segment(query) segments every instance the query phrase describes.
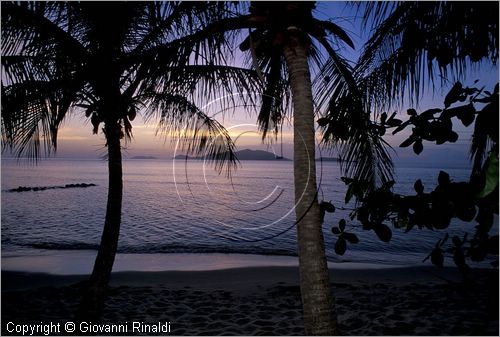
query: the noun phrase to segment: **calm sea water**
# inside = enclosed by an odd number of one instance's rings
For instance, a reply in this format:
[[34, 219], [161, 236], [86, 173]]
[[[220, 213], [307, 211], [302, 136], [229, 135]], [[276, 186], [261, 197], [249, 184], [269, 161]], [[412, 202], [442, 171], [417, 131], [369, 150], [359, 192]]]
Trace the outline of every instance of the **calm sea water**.
[[[148, 254], [169, 253], [226, 253], [280, 255], [296, 256], [296, 234], [294, 226], [293, 193], [293, 162], [244, 161], [231, 179], [216, 174], [212, 168], [203, 166], [201, 161], [141, 160], [125, 160], [124, 165], [124, 192], [122, 230], [118, 249], [120, 253]], [[101, 160], [66, 160], [58, 159], [44, 160], [35, 168], [14, 160], [2, 159], [1, 204], [2, 256], [29, 256], [72, 250], [96, 250], [99, 242], [105, 213], [107, 190], [107, 163]], [[356, 222], [348, 222], [348, 228], [359, 236], [361, 243], [349, 246], [345, 256], [337, 256], [333, 250], [335, 239], [330, 229], [339, 219], [348, 217], [350, 205], [344, 205], [345, 186], [340, 180], [339, 165], [333, 161], [318, 166], [321, 183], [319, 198], [333, 202], [338, 208], [334, 214], [327, 214], [324, 229], [328, 259], [333, 262], [337, 261], [396, 265], [420, 264], [444, 232], [414, 229], [409, 235], [394, 228], [391, 243], [381, 243], [373, 232], [363, 231]], [[421, 178], [428, 189], [435, 184], [440, 168], [401, 168], [397, 170], [398, 183], [394, 188], [399, 192], [411, 192], [416, 179]], [[88, 188], [50, 189], [45, 191], [14, 193], [5, 190], [22, 186], [56, 186], [76, 183], [93, 183], [98, 186]], [[465, 180], [468, 176], [468, 169], [446, 169], [454, 180]], [[450, 234], [462, 233], [462, 229], [473, 225], [456, 222], [449, 229]]]

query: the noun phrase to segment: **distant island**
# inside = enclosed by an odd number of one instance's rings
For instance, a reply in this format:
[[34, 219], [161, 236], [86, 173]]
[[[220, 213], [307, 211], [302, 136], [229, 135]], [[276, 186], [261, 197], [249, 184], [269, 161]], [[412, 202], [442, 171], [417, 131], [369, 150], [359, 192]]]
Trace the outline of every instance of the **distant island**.
[[[273, 153], [261, 150], [244, 149], [240, 151], [235, 152], [236, 156], [237, 156], [238, 160], [263, 160], [270, 161], [278, 160], [289, 161], [293, 160], [288, 158], [278, 156]], [[200, 157], [190, 156], [182, 154], [183, 155], [178, 155], [174, 157], [174, 159], [181, 160], [202, 160], [205, 158], [201, 156]], [[336, 157], [319, 157], [314, 160], [325, 162], [338, 162], [341, 160]]]
[[157, 157], [151, 156], [136, 156], [129, 158], [132, 159], [144, 159], [151, 160], [158, 159]]
[[191, 157], [187, 155], [178, 155], [173, 158], [173, 159], [184, 160], [201, 160], [204, 158], [200, 157]]
[[[274, 160], [287, 161], [291, 161], [291, 159], [286, 158], [278, 156], [270, 152], [260, 150], [256, 150], [244, 149], [235, 153], [238, 160]], [[185, 160], [202, 160], [204, 157], [192, 157], [185, 155], [178, 155], [174, 157], [174, 159]]]
[[237, 150], [236, 155], [239, 160], [277, 160], [290, 161], [290, 159], [278, 156], [277, 156], [273, 153], [265, 151], [260, 150], [256, 150], [244, 149], [245, 150], [238, 151]]

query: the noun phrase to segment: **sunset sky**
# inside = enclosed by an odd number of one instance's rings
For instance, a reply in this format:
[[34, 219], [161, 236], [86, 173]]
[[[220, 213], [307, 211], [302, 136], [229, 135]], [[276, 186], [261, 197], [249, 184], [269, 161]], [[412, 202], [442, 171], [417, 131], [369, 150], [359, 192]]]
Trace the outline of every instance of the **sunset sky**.
[[[59, 137], [57, 157], [64, 158], [98, 158], [104, 154], [104, 138], [102, 134], [93, 135], [91, 123], [84, 117], [83, 112], [77, 112], [67, 118], [59, 133]], [[138, 117], [133, 123], [133, 141], [127, 144], [124, 153], [124, 158], [140, 155], [150, 155], [162, 158], [170, 158], [174, 151], [173, 146], [170, 140], [155, 134], [157, 126], [153, 123], [146, 124], [142, 118]], [[397, 149], [398, 159], [405, 161], [435, 161], [435, 160], [467, 163], [467, 153], [472, 127], [466, 129], [457, 124], [457, 131], [460, 137], [457, 143], [444, 145], [437, 147], [428, 142], [424, 142], [424, 152], [418, 157], [409, 149]], [[349, 55], [352, 60], [356, 59], [369, 32], [360, 30], [360, 19], [355, 17], [356, 13], [353, 9], [345, 7], [344, 2], [319, 2], [317, 10], [318, 17], [324, 19], [332, 19], [349, 33], [356, 46], [355, 50], [344, 49], [344, 55]], [[223, 120], [219, 115], [215, 116], [226, 128], [231, 128], [230, 133], [233, 139], [237, 139], [236, 144], [239, 150], [247, 148], [273, 151], [263, 143], [255, 125], [256, 119], [256, 113], [239, 109], [234, 115], [226, 115]], [[463, 85], [472, 85], [475, 79], [480, 79], [480, 84], [491, 90], [498, 81], [498, 66], [484, 65], [478, 69], [471, 71]], [[442, 107], [444, 96], [454, 82], [450, 82], [449, 88], [439, 89], [434, 92], [428, 90], [424, 99], [420, 102], [419, 111], [432, 107]], [[283, 129], [283, 153], [285, 157], [292, 157], [293, 139], [289, 121]], [[406, 137], [407, 133], [401, 133], [395, 136], [389, 136], [385, 139], [396, 148]], [[406, 106], [398, 109], [402, 114], [399, 118], [406, 119], [406, 108], [411, 106]], [[281, 138], [275, 146], [274, 150], [279, 154]], [[335, 156], [335, 153], [323, 153], [322, 156]], [[8, 152], [3, 156], [9, 156]]]

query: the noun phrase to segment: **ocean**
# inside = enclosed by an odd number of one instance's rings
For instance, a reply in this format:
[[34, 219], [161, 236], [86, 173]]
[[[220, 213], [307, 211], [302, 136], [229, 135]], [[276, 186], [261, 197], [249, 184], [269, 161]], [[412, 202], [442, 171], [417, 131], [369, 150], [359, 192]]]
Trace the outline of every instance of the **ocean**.
[[[225, 254], [279, 256], [297, 256], [293, 202], [293, 163], [289, 161], [243, 161], [230, 179], [215, 172], [212, 167], [205, 167], [202, 161], [188, 160], [130, 160], [124, 160], [124, 192], [121, 234], [117, 253], [126, 256], [181, 256], [185, 254]], [[46, 256], [74, 256], [78, 252], [95, 252], [99, 244], [105, 213], [107, 193], [107, 163], [103, 160], [44, 159], [35, 167], [22, 160], [2, 158], [1, 177], [1, 247], [3, 262], [10, 258]], [[345, 205], [344, 200], [346, 187], [340, 179], [339, 163], [335, 162], [318, 162], [319, 200], [331, 201], [337, 208], [335, 213], [327, 213], [323, 226], [328, 260], [332, 263], [355, 263], [398, 266], [419, 265], [446, 231], [435, 231], [414, 229], [409, 233], [393, 228], [393, 237], [389, 243], [381, 242], [372, 231], [363, 231], [357, 221], [350, 221], [348, 216], [353, 204]], [[415, 180], [421, 178], [427, 192], [435, 185], [440, 168], [425, 168], [397, 167], [395, 192], [412, 193]], [[347, 219], [347, 230], [356, 233], [361, 241], [357, 244], [349, 244], [346, 254], [340, 257], [334, 253], [335, 236], [331, 232], [332, 225], [336, 225], [341, 218]], [[85, 188], [47, 189], [42, 191], [10, 192], [6, 190], [24, 186], [31, 187], [58, 186], [90, 182], [97, 185]], [[448, 229], [450, 235], [462, 235], [465, 228], [473, 231], [474, 223], [463, 223], [457, 220]], [[445, 169], [455, 181], [467, 180], [469, 173], [467, 168]]]

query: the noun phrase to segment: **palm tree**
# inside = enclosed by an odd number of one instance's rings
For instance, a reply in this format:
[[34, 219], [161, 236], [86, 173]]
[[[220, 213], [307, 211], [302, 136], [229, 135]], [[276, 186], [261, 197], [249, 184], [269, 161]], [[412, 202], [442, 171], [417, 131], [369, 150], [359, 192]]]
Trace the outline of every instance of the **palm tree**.
[[97, 318], [110, 277], [117, 249], [122, 211], [122, 142], [132, 140], [132, 122], [141, 108], [146, 118], [158, 118], [160, 130], [180, 139], [185, 149], [191, 153], [205, 153], [208, 159], [214, 161], [219, 172], [232, 169], [235, 164], [234, 145], [223, 126], [200, 110], [196, 104], [195, 89], [202, 84], [207, 99], [224, 89], [253, 91], [250, 71], [204, 63], [199, 60], [208, 59], [220, 63], [224, 55], [213, 48], [227, 43], [220, 34], [213, 34], [201, 40], [186, 37], [196, 29], [222, 17], [221, 5], [217, 3], [180, 3], [130, 2], [116, 3], [94, 2], [2, 2], [2, 138], [4, 147], [20, 156], [37, 157], [42, 149], [48, 154], [57, 149], [57, 135], [59, 127], [69, 113], [83, 112], [90, 119], [95, 135], [101, 126], [106, 140], [109, 180], [106, 214], [101, 242], [90, 279], [80, 309], [81, 318]]
[[[401, 107], [407, 99], [413, 106], [423, 97], [425, 90], [439, 86], [443, 87], [449, 84], [451, 80], [462, 79], [469, 74], [467, 70], [477, 68], [484, 61], [494, 65], [498, 63], [498, 3], [420, 2], [381, 2], [363, 3], [357, 6], [364, 7], [363, 25], [367, 28], [371, 28], [372, 32], [353, 71], [359, 91], [344, 90], [341, 95], [329, 95], [331, 91], [337, 90], [338, 86], [335, 80], [322, 87], [322, 102], [328, 106], [328, 112], [323, 122], [325, 143], [330, 146], [339, 145], [345, 159], [345, 171], [347, 175], [366, 182], [366, 193], [389, 180], [390, 176], [374, 176], [355, 163], [370, 153], [364, 146], [352, 147], [342, 145], [343, 136], [347, 131], [340, 126], [352, 123], [353, 102], [359, 102], [362, 109], [372, 114], [373, 119], [382, 119], [384, 112], [394, 106]], [[352, 130], [365, 130], [352, 138], [369, 138], [375, 140], [371, 149], [375, 150], [378, 156], [383, 157], [382, 146], [383, 142], [376, 134], [386, 130], [367, 118]], [[471, 158], [475, 159], [471, 178], [479, 174], [487, 148], [487, 140], [483, 137], [473, 137], [471, 144]], [[326, 64], [322, 71], [324, 77], [334, 76], [335, 71], [331, 64]]]
[[[336, 42], [341, 41], [353, 48], [353, 43], [344, 30], [333, 22], [317, 20], [313, 15], [315, 2], [251, 2], [248, 15], [240, 15], [217, 22], [203, 30], [198, 34], [249, 29], [250, 33], [240, 45], [241, 50], [250, 52], [250, 58], [265, 82], [265, 87], [258, 119], [264, 138], [269, 130], [278, 132], [291, 97], [293, 104], [294, 157], [295, 210], [296, 218], [301, 292], [306, 333], [314, 335], [333, 335], [338, 333], [335, 309], [330, 287], [322, 227], [322, 210], [318, 202], [315, 160], [315, 113], [314, 108], [315, 98], [319, 100], [318, 92], [313, 93], [311, 67], [321, 68], [325, 63], [320, 49], [325, 50], [334, 81], [339, 86], [332, 96], [339, 97], [345, 92], [357, 92], [356, 83], [352, 75], [352, 70], [337, 51], [330, 37]], [[372, 165], [378, 158], [375, 153], [368, 161], [361, 161], [354, 166], [363, 167], [365, 171], [380, 170], [384, 171], [386, 167]], [[366, 116], [361, 109], [351, 111], [354, 120], [365, 121]], [[368, 142], [364, 138], [354, 140], [362, 143], [370, 150], [373, 143]], [[383, 148], [381, 153], [386, 154]]]
[[[339, 85], [337, 79], [331, 80], [326, 84], [318, 78], [317, 84], [320, 88], [321, 104], [328, 107], [328, 112], [322, 122], [324, 128], [323, 139], [327, 146], [338, 146], [344, 158], [344, 170], [347, 175], [366, 182], [367, 193], [392, 177], [384, 174], [390, 167], [377, 171], [357, 164], [364, 158], [369, 157], [371, 150], [378, 157], [382, 158], [387, 155], [383, 149], [384, 142], [377, 133], [381, 131], [377, 124], [368, 118], [355, 122], [351, 111], [360, 108], [376, 119], [393, 106], [402, 106], [407, 98], [411, 104], [417, 103], [423, 96], [425, 90], [436, 85], [444, 86], [448, 84], [451, 76], [462, 78], [467, 75], [467, 70], [476, 67], [483, 61], [488, 61], [492, 64], [498, 64], [498, 3], [452, 2], [368, 2], [357, 5], [363, 14], [363, 25], [371, 30], [372, 34], [364, 46], [360, 57], [352, 71], [359, 90], [353, 90]], [[478, 158], [484, 158], [485, 146], [481, 146], [479, 139], [473, 139], [471, 153], [477, 163], [481, 162]], [[321, 73], [324, 79], [335, 78], [336, 70], [333, 63], [329, 61], [323, 67]], [[365, 141], [345, 143], [346, 137]], [[379, 165], [385, 166], [390, 160], [381, 160]], [[358, 146], [348, 146], [357, 142]], [[363, 146], [369, 143], [373, 146]]]
[[478, 66], [483, 60], [497, 65], [498, 59], [498, 3], [456, 2], [412, 2], [364, 3], [364, 26], [372, 28], [373, 33], [367, 42], [355, 70], [366, 97], [373, 109], [381, 110], [395, 103], [402, 103], [406, 94], [411, 103], [420, 99], [426, 88], [434, 86], [437, 77], [441, 78], [440, 85], [449, 84], [450, 76], [463, 77], [467, 75], [467, 70]]
[[[364, 10], [364, 25], [372, 29], [371, 35], [354, 70], [364, 105], [373, 111], [376, 118], [380, 116], [380, 125], [370, 122], [372, 129], [386, 131], [384, 126], [393, 127], [401, 123], [383, 123], [388, 120], [385, 111], [395, 106], [399, 108], [408, 102], [413, 106], [419, 103], [426, 90], [445, 87], [451, 80], [455, 83], [444, 99], [445, 109], [430, 109], [417, 116], [415, 109], [408, 110], [411, 118], [395, 130], [400, 132], [406, 125], [414, 125], [412, 136], [426, 133], [413, 148], [416, 153], [422, 151], [422, 139], [428, 140], [440, 133], [439, 128], [429, 129], [425, 122], [439, 110], [439, 122], [448, 123], [451, 131], [453, 117], [458, 117], [466, 127], [474, 122], [474, 131], [471, 138], [470, 154], [472, 169], [469, 184], [471, 192], [461, 198], [469, 198], [473, 204], [471, 219], [479, 223], [471, 242], [470, 254], [475, 259], [482, 259], [486, 253], [482, 243], [488, 240], [491, 225], [482, 226], [483, 219], [492, 218], [498, 211], [498, 193], [490, 193], [498, 184], [498, 168], [492, 169], [498, 161], [498, 82], [492, 93], [474, 88], [464, 87], [457, 80], [467, 79], [471, 74], [470, 70], [481, 70], [482, 66], [498, 65], [498, 42], [499, 4], [495, 2], [383, 2], [361, 3]], [[342, 122], [345, 118], [332, 108], [324, 124]], [[455, 111], [468, 107], [473, 112], [468, 119]], [[475, 102], [485, 103], [482, 110], [475, 111]], [[457, 260], [458, 269], [464, 270], [465, 262]], [[460, 106], [449, 107], [458, 101], [467, 102]], [[449, 225], [449, 217], [445, 215], [444, 227]], [[442, 258], [441, 248], [434, 250]], [[458, 218], [468, 219], [459, 212]], [[473, 217], [477, 209], [481, 216]], [[327, 85], [325, 91], [334, 89]], [[436, 207], [435, 214], [442, 212]], [[430, 223], [436, 222], [435, 215]], [[351, 98], [346, 94], [346, 102]], [[436, 140], [437, 145], [443, 140]], [[348, 104], [343, 105], [344, 111]]]

